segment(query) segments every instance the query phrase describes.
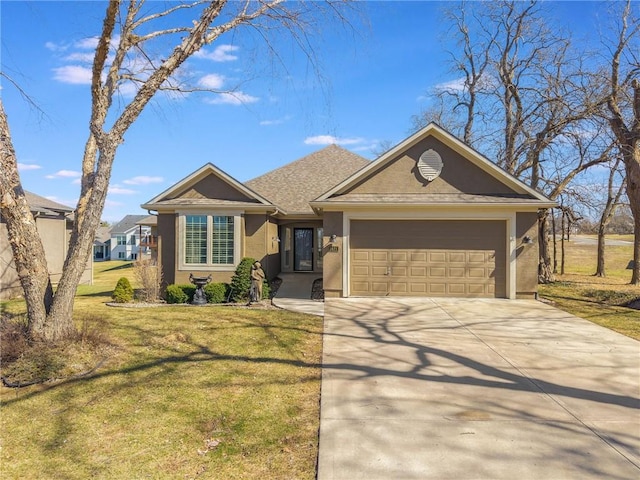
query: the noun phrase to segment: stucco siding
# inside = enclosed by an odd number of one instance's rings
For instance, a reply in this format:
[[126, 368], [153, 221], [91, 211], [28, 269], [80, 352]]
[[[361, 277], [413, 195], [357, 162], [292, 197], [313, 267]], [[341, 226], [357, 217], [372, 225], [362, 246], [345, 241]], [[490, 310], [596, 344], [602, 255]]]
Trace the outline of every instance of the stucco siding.
[[162, 268], [163, 284], [171, 284], [176, 283], [175, 278], [177, 266], [177, 259], [178, 253], [175, 238], [178, 226], [175, 214], [159, 214], [157, 222], [158, 248], [159, 262]]
[[255, 200], [247, 196], [215, 175], [209, 175], [174, 197], [168, 198], [203, 198], [255, 202]]
[[[346, 193], [365, 194], [415, 193], [434, 194], [454, 194], [458, 193], [473, 194], [511, 194], [515, 192], [498, 180], [470, 162], [459, 154], [433, 137], [428, 137], [391, 160], [384, 169], [361, 181]], [[441, 155], [443, 166], [440, 176], [429, 182], [420, 176], [416, 165], [421, 155], [428, 149], [433, 149]]]
[[[343, 287], [343, 265], [342, 258], [344, 246], [343, 239], [343, 212], [325, 212], [323, 220], [323, 256], [323, 286], [326, 297], [337, 297], [341, 296]], [[336, 240], [334, 244], [330, 245], [330, 241], [331, 235], [336, 235]]]
[[[539, 259], [538, 236], [538, 228], [537, 213], [533, 212], [527, 213], [517, 213], [516, 218], [516, 298], [535, 298], [538, 287], [538, 265]], [[523, 239], [526, 235], [534, 242], [530, 244], [524, 244]]]

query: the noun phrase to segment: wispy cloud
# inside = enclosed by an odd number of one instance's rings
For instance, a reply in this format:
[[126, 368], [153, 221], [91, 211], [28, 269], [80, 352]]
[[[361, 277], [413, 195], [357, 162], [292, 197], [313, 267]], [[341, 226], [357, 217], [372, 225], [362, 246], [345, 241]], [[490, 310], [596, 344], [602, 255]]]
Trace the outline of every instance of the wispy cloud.
[[44, 177], [48, 179], [67, 178], [77, 178], [81, 177], [81, 172], [69, 170], [60, 170], [54, 174], [47, 175]]
[[144, 185], [156, 183], [160, 183], [164, 181], [164, 178], [159, 176], [137, 176], [130, 179], [124, 180], [123, 183], [129, 185]]
[[208, 51], [203, 49], [195, 53], [193, 57], [211, 60], [217, 62], [223, 62], [234, 61], [238, 59], [238, 55], [233, 55], [233, 52], [237, 52], [240, 48], [237, 46], [224, 44], [226, 45], [218, 45], [213, 51]]
[[260, 98], [249, 95], [240, 91], [236, 92], [228, 92], [217, 94], [212, 98], [206, 98], [205, 101], [207, 103], [217, 105], [221, 104], [236, 105], [240, 105], [254, 103], [258, 102]]
[[317, 136], [308, 137], [303, 141], [307, 145], [328, 145], [332, 144], [341, 145], [354, 145], [362, 143], [365, 141], [364, 139], [359, 137], [347, 138], [341, 138], [330, 135], [319, 135]]
[[124, 188], [118, 185], [113, 185], [108, 188], [108, 194], [123, 195], [132, 195], [138, 193], [137, 191], [130, 189]]
[[217, 74], [209, 74], [202, 77], [198, 82], [199, 86], [203, 87], [208, 89], [217, 90], [221, 89], [224, 84], [225, 78], [224, 76]]
[[264, 120], [259, 122], [259, 125], [263, 126], [267, 126], [280, 125], [285, 123], [289, 121], [292, 117], [291, 115], [286, 115], [286, 116], [279, 119], [269, 120]]
[[53, 69], [54, 73], [54, 79], [63, 83], [76, 84], [91, 84], [92, 72], [90, 68], [74, 65], [67, 65], [69, 66], [58, 67]]
[[93, 62], [94, 56], [94, 52], [74, 52], [64, 57], [64, 60], [72, 62], [78, 62], [89, 63]]
[[18, 162], [17, 166], [18, 166], [19, 171], [26, 171], [37, 170], [43, 168], [39, 165], [35, 164], [27, 164]]
[[465, 78], [461, 77], [456, 79], [445, 82], [435, 85], [434, 89], [437, 91], [454, 92], [463, 92], [466, 87], [465, 82]]

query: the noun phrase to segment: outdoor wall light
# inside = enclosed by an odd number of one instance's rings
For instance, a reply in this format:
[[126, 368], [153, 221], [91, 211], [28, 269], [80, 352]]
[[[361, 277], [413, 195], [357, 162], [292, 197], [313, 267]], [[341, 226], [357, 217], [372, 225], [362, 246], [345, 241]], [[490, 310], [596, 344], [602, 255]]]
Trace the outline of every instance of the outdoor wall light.
[[330, 243], [335, 243], [337, 239], [337, 235], [333, 234], [330, 237]]
[[533, 242], [532, 238], [528, 236], [524, 236], [522, 240], [522, 244], [525, 245], [529, 245], [533, 243]]

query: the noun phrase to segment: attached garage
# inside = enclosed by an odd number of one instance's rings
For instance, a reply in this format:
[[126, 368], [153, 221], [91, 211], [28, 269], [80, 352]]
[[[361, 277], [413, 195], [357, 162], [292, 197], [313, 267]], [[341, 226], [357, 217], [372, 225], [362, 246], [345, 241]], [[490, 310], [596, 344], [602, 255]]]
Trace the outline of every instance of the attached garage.
[[507, 244], [506, 221], [500, 220], [352, 220], [350, 228], [349, 262], [350, 296], [444, 296], [467, 297], [506, 297]]
[[372, 296], [417, 296], [503, 298], [536, 298], [537, 292], [539, 254], [537, 244], [538, 234], [538, 214], [556, 204], [522, 182], [435, 124], [429, 124], [310, 203], [316, 213], [323, 216], [323, 284], [325, 297]]

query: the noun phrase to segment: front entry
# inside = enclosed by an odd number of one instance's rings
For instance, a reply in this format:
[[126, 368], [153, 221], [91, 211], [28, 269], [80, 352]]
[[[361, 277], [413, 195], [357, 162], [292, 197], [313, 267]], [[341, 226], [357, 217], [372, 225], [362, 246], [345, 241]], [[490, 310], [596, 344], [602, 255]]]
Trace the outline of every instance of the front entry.
[[313, 257], [314, 249], [313, 245], [314, 233], [314, 228], [294, 228], [294, 271], [313, 271]]

